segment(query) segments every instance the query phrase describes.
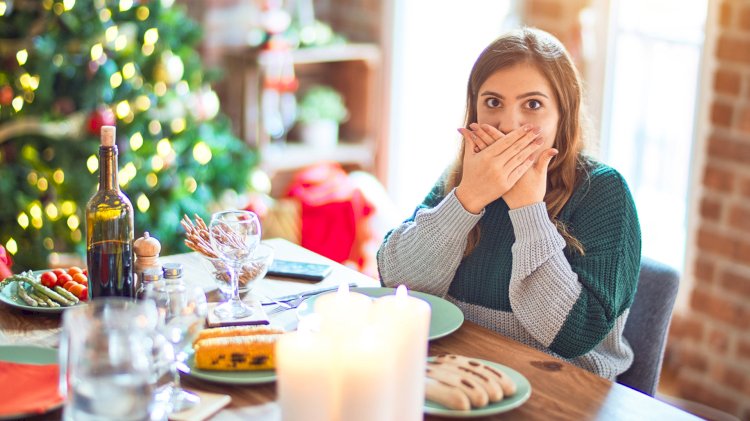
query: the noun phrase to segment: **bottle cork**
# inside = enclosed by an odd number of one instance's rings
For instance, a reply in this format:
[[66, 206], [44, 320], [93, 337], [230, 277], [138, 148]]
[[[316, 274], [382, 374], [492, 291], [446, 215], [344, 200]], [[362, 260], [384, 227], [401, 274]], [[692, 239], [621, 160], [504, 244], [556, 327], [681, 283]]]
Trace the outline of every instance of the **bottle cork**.
[[100, 133], [101, 142], [101, 146], [107, 147], [111, 147], [115, 145], [115, 138], [116, 130], [115, 126], [102, 126]]

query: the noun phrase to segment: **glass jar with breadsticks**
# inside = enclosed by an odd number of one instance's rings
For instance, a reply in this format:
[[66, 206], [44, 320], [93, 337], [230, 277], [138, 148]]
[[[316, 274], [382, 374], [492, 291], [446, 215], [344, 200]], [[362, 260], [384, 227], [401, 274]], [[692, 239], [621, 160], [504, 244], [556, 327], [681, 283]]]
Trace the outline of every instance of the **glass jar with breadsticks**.
[[[184, 242], [187, 247], [201, 255], [204, 266], [212, 275], [220, 292], [226, 296], [231, 295], [231, 268], [220, 258], [218, 253], [213, 247], [210, 239], [209, 228], [203, 219], [196, 214], [193, 221], [188, 216], [184, 214], [181, 224], [187, 233]], [[252, 285], [255, 281], [264, 277], [273, 260], [273, 248], [261, 242], [256, 248], [253, 256], [244, 263], [238, 277], [239, 291], [243, 294], [248, 292], [252, 289]]]

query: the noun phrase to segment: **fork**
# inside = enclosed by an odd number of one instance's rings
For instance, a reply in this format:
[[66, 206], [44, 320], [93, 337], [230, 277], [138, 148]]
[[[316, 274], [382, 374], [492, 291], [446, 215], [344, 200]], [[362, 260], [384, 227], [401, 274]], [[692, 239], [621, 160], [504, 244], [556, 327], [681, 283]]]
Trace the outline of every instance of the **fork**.
[[[266, 313], [267, 315], [271, 315], [279, 313], [288, 310], [294, 309], [298, 307], [307, 299], [314, 296], [328, 292], [335, 291], [338, 287], [333, 288], [328, 288], [318, 291], [315, 293], [300, 293], [292, 299], [287, 301], [282, 305], [281, 304]], [[354, 283], [350, 283], [349, 286], [351, 288], [357, 285]], [[273, 300], [277, 303], [279, 301]]]

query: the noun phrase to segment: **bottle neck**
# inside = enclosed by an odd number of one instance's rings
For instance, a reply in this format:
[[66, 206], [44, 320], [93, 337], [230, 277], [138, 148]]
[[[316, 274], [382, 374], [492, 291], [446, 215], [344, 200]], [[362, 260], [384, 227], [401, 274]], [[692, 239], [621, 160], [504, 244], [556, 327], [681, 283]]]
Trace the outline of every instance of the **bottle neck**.
[[119, 190], [118, 179], [118, 151], [116, 146], [108, 147], [102, 146], [99, 150], [99, 190]]

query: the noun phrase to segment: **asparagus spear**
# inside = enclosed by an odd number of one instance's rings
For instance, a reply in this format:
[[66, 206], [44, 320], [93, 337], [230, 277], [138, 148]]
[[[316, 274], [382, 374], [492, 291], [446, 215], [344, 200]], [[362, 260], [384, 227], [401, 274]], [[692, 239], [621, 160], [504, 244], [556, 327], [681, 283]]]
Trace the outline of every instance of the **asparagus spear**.
[[26, 289], [23, 287], [22, 283], [19, 282], [17, 285], [17, 293], [18, 297], [22, 299], [25, 303], [31, 306], [35, 307], [39, 306], [39, 303], [27, 293]]

